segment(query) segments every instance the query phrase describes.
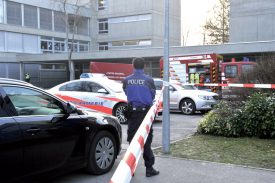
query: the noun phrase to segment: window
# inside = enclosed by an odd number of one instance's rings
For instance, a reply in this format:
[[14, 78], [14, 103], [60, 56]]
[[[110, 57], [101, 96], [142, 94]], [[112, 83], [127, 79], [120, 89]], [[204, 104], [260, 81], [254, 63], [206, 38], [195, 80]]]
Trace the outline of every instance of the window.
[[53, 69], [53, 65], [51, 64], [42, 64], [41, 67], [41, 69], [46, 70], [52, 70]]
[[0, 23], [3, 23], [4, 19], [4, 7], [3, 0], [0, 0]]
[[99, 43], [99, 50], [101, 51], [108, 50], [108, 42], [103, 42]]
[[108, 19], [99, 19], [98, 21], [99, 29], [99, 33], [108, 33]]
[[54, 64], [53, 67], [54, 70], [66, 70], [66, 65], [64, 64]]
[[0, 31], [0, 51], [4, 51], [5, 49], [5, 32]]
[[17, 112], [19, 116], [40, 115], [60, 114], [64, 114], [64, 109], [62, 105], [62, 103], [55, 99], [42, 93], [29, 89], [18, 87], [3, 87], [3, 88], [11, 100], [16, 109]]
[[98, 90], [103, 89], [105, 90], [105, 88], [104, 88], [100, 85], [96, 83], [92, 82], [88, 82], [84, 81], [83, 83], [82, 81], [82, 91], [87, 92], [99, 93], [98, 92]]
[[62, 39], [55, 38], [54, 41], [54, 52], [65, 52], [65, 41], [66, 40]]
[[7, 46], [7, 51], [10, 52], [23, 52], [23, 41], [22, 34], [14, 33], [10, 32], [6, 32]]
[[150, 46], [152, 43], [152, 41], [150, 40], [140, 40], [138, 45], [141, 46]]
[[74, 82], [67, 84], [59, 88], [61, 89], [58, 90], [63, 91], [82, 91], [82, 82]]
[[77, 22], [78, 24], [77, 19], [74, 15], [69, 15], [68, 18], [68, 23], [69, 33], [76, 33], [77, 31]]
[[25, 5], [24, 6], [24, 25], [30, 27], [36, 28], [38, 27], [37, 12], [37, 8], [33, 6]]
[[65, 15], [65, 14], [61, 12], [56, 12], [55, 10], [54, 15], [54, 25], [55, 31], [65, 32], [66, 30]]
[[134, 40], [130, 40], [132, 41], [126, 41], [124, 42], [125, 46], [134, 46], [138, 45], [138, 41]]
[[24, 52], [27, 53], [39, 53], [39, 47], [38, 40], [38, 36], [32, 35], [23, 34], [23, 44]]
[[238, 69], [236, 65], [229, 65], [225, 66], [225, 77], [228, 78], [236, 78], [238, 74]]
[[51, 30], [52, 30], [52, 11], [47, 9], [41, 8], [40, 9], [40, 29]]
[[42, 64], [41, 67], [42, 70], [66, 70], [66, 65], [64, 64]]
[[123, 41], [114, 41], [111, 43], [113, 47], [122, 46], [124, 45]]
[[41, 37], [41, 44], [40, 42], [41, 47], [41, 51], [44, 53], [52, 53], [53, 51], [53, 43], [52, 38], [48, 37]]
[[75, 41], [74, 40], [73, 46], [72, 48], [72, 44], [71, 40], [68, 44], [68, 48], [69, 50], [73, 50], [73, 52], [78, 52], [78, 43]]
[[114, 47], [130, 46], [138, 46], [140, 47], [145, 46], [149, 46], [153, 43], [152, 42], [151, 40], [128, 40], [126, 41], [115, 41], [111, 42], [111, 46]]
[[117, 17], [111, 18], [109, 19], [109, 23], [124, 23], [129, 22], [142, 21], [151, 20], [151, 14], [145, 14], [141, 15], [127, 16], [121, 17]]
[[89, 43], [87, 42], [79, 42], [79, 52], [88, 52], [89, 50]]
[[83, 17], [82, 16], [79, 22], [78, 21], [77, 30], [77, 34], [84, 35], [88, 36], [89, 34], [89, 18]]
[[241, 65], [242, 71], [242, 73], [248, 73], [252, 71], [254, 66], [255, 65], [248, 64], [244, 64], [246, 65]]
[[9, 1], [7, 1], [7, 23], [10, 24], [18, 25], [22, 25], [22, 17], [21, 4]]
[[103, 10], [107, 8], [107, 0], [98, 0], [98, 10]]

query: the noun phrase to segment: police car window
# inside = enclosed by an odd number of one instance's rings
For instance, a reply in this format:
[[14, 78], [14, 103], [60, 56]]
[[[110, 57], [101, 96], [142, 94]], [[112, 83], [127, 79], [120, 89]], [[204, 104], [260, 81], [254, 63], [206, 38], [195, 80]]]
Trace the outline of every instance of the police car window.
[[73, 83], [69, 83], [61, 87], [60, 86], [60, 91], [82, 91], [82, 86], [81, 82], [71, 82]]
[[99, 92], [97, 91], [101, 89], [106, 89], [104, 88], [100, 85], [96, 83], [92, 82], [91, 82], [86, 81], [82, 83], [83, 85], [83, 90], [87, 92], [91, 92], [95, 93]]
[[61, 102], [49, 96], [39, 92], [30, 89], [18, 87], [3, 87], [4, 91], [6, 92], [14, 106], [19, 116], [38, 115], [62, 114], [64, 113], [64, 109]]

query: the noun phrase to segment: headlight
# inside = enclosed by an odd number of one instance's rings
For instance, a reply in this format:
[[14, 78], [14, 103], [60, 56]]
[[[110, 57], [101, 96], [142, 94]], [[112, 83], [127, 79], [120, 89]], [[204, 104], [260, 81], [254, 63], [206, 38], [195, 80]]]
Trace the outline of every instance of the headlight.
[[213, 98], [214, 97], [210, 96], [199, 95], [198, 97], [203, 100], [213, 100]]

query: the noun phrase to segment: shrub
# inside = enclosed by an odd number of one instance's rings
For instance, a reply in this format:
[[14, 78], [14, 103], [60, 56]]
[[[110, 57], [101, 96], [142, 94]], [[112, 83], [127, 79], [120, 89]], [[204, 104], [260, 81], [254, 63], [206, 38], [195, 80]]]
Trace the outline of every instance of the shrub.
[[247, 102], [237, 102], [221, 101], [215, 108], [215, 109], [208, 113], [201, 121], [198, 128], [198, 132], [201, 133], [215, 135], [230, 137], [249, 136], [255, 136], [263, 138], [275, 138], [275, 94], [271, 94], [271, 95], [259, 93], [256, 93], [249, 97]]
[[234, 137], [243, 136], [243, 130], [242, 126], [243, 126], [242, 122], [242, 118], [241, 109], [240, 111], [241, 106], [237, 107], [232, 103], [228, 101], [222, 101], [216, 106], [214, 110], [210, 111], [202, 120], [199, 125], [198, 130], [199, 133], [202, 133], [216, 135], [230, 137]]
[[251, 136], [256, 136], [266, 138], [271, 138], [275, 137], [275, 94], [270, 95], [259, 93], [254, 93], [245, 104], [243, 114], [244, 118], [245, 116], [244, 123], [244, 130], [246, 135]]

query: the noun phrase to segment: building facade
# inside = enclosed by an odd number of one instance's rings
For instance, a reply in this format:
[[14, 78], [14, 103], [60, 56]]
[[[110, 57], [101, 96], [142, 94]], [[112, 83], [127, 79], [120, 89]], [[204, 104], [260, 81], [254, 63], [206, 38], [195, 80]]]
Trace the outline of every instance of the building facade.
[[[6, 77], [20, 79], [27, 72], [31, 73], [33, 83], [41, 86], [50, 87], [45, 84], [49, 79], [53, 80], [57, 83], [67, 80], [68, 66], [67, 68], [68, 51], [73, 49], [74, 54], [86, 54], [94, 55], [91, 53], [107, 54], [108, 51], [126, 49], [129, 56], [128, 62], [131, 57], [131, 49], [139, 49], [157, 47], [163, 47], [163, 37], [164, 27], [163, 23], [164, 13], [164, 1], [154, 0], [82, 0], [82, 4], [74, 7], [75, 1], [66, 1], [72, 4], [64, 4], [62, 0], [0, 0], [0, 77]], [[170, 4], [170, 46], [180, 46], [181, 39], [180, 6], [180, 0], [172, 0]], [[93, 58], [74, 59], [75, 70], [77, 74], [88, 71], [89, 67], [89, 63]], [[33, 61], [23, 64], [18, 58], [18, 56], [28, 54], [45, 58], [51, 58], [51, 61], [46, 59], [39, 62]], [[151, 66], [152, 62], [147, 64]]]
[[275, 0], [230, 0], [230, 43], [237, 42], [249, 42], [264, 41], [268, 41], [275, 40]]

